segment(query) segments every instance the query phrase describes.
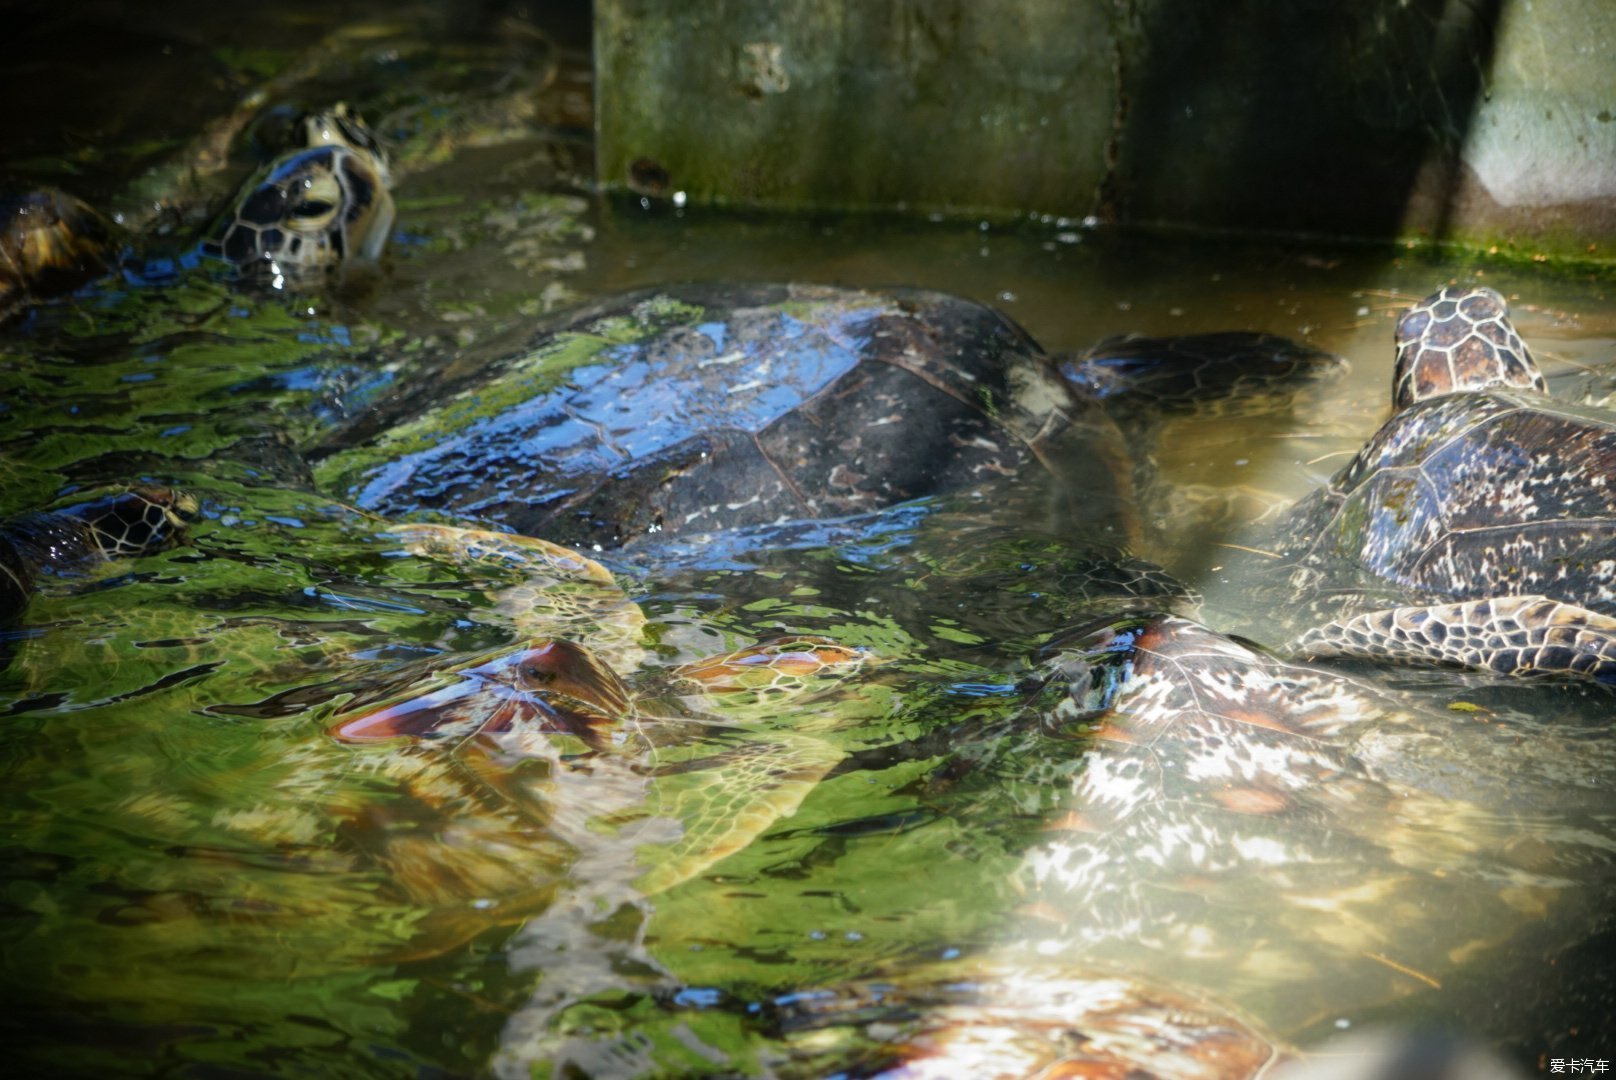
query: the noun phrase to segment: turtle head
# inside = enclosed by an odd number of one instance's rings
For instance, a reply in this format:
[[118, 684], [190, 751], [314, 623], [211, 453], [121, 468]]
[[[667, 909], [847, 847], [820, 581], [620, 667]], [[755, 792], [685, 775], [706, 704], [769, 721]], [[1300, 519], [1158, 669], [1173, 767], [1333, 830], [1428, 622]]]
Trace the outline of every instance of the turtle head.
[[93, 550], [108, 559], [135, 557], [164, 550], [180, 542], [187, 527], [198, 519], [200, 506], [197, 498], [188, 492], [149, 484], [72, 508], [66, 513], [82, 522], [85, 539]]
[[475, 734], [497, 734], [519, 726], [541, 732], [571, 734], [594, 744], [600, 732], [630, 713], [630, 693], [618, 677], [587, 649], [565, 640], [537, 641], [514, 652], [503, 649], [448, 668], [404, 672], [402, 692], [395, 692], [398, 680], [388, 680], [380, 694], [361, 694], [328, 732], [340, 742], [369, 743], [406, 737], [428, 739]]
[[1153, 613], [1129, 613], [1088, 622], [1058, 634], [1039, 650], [1041, 674], [1039, 681], [1057, 697], [1045, 714], [1045, 727], [1054, 735], [1081, 735], [1094, 722], [1115, 708], [1127, 685], [1134, 679], [1136, 660], [1172, 619]]
[[1428, 399], [1454, 393], [1500, 388], [1547, 393], [1544, 377], [1509, 319], [1504, 297], [1492, 288], [1447, 286], [1409, 308], [1398, 320], [1395, 337], [1397, 354], [1394, 372], [1394, 408], [1401, 409]]
[[386, 160], [372, 135], [342, 108], [305, 118], [300, 127], [303, 146], [271, 162], [250, 181], [201, 246], [204, 254], [227, 260], [241, 276], [266, 280], [274, 287], [317, 285], [342, 265], [376, 260], [385, 244], [395, 215]]
[[59, 190], [48, 189], [0, 198], [0, 318], [30, 299], [58, 294], [78, 287], [106, 269], [112, 246], [112, 228], [106, 220], [82, 201]]

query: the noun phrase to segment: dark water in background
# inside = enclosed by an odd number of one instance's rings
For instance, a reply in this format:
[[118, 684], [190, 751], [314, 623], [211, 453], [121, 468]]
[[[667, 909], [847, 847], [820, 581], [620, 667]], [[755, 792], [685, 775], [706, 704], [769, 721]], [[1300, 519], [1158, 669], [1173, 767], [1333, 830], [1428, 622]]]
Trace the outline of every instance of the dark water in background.
[[[733, 718], [742, 735], [712, 735], [719, 756], [687, 773], [744, 807], [758, 785], [722, 751], [765, 744], [825, 778], [750, 844], [655, 896], [635, 890], [642, 823], [685, 796], [637, 774], [634, 738], [616, 758], [565, 744], [491, 760], [452, 746], [357, 754], [323, 735], [346, 689], [428, 655], [470, 653], [520, 642], [533, 628], [501, 600], [524, 576], [404, 556], [382, 527], [312, 493], [290, 442], [310, 443], [398, 383], [506, 354], [545, 313], [618, 290], [678, 280], [795, 280], [939, 288], [995, 303], [1054, 351], [1123, 331], [1182, 333], [1238, 327], [1284, 334], [1349, 357], [1351, 371], [1260, 417], [1171, 419], [1147, 449], [1164, 482], [1149, 557], [1201, 595], [1207, 620], [1267, 641], [1266, 620], [1225, 583], [1226, 545], [1262, 546], [1261, 511], [1312, 489], [1385, 418], [1393, 315], [1446, 279], [1484, 280], [1513, 298], [1518, 325], [1565, 397], [1599, 399], [1613, 391], [1616, 307], [1609, 278], [1323, 244], [1138, 239], [1039, 217], [1013, 223], [856, 217], [760, 217], [596, 201], [576, 184], [588, 147], [572, 106], [552, 101], [530, 127], [414, 166], [400, 182], [398, 232], [382, 273], [326, 300], [242, 291], [198, 273], [164, 285], [112, 278], [0, 330], [0, 514], [14, 514], [83, 488], [143, 475], [193, 488], [205, 505], [190, 545], [137, 563], [47, 580], [8, 647], [0, 698], [5, 850], [0, 927], [8, 1047], [25, 1068], [71, 1075], [465, 1075], [570, 1056], [604, 1074], [752, 1070], [768, 1053], [756, 1006], [846, 979], [897, 978], [963, 957], [989, 967], [1084, 961], [1090, 954], [1048, 928], [1087, 917], [1028, 887], [1024, 861], [1064, 812], [1071, 758], [1016, 720], [1027, 656], [1052, 632], [1139, 587], [1127, 570], [1013, 507], [938, 501], [804, 533], [745, 535], [602, 556], [651, 621], [640, 675], [780, 631], [825, 633], [887, 661], [840, 695], [794, 710]], [[1092, 955], [1217, 994], [1295, 1040], [1387, 1018], [1421, 1018], [1501, 1043], [1518, 1056], [1599, 1056], [1615, 999], [1602, 957], [1616, 837], [1609, 694], [1554, 686], [1502, 687], [1446, 676], [1366, 673], [1419, 709], [1454, 719], [1407, 769], [1427, 802], [1389, 822], [1411, 830], [1404, 857], [1363, 864], [1361, 896], [1326, 895], [1256, 875], [1211, 893], [1194, 881], [1172, 882], [1170, 910], [1208, 930], [1199, 956], [1115, 942]], [[129, 37], [118, 13], [88, 5], [79, 17], [30, 21], [31, 60], [7, 75], [76, 87], [11, 129], [7, 171], [111, 203], [310, 40], [366, 17], [358, 8], [209, 14], [172, 7]], [[435, 52], [395, 69], [380, 61], [331, 79], [352, 97], [382, 70], [407, 82], [453, 65]], [[563, 28], [556, 94], [583, 86], [577, 26]], [[638, 738], [678, 761], [682, 743], [649, 702]], [[1328, 936], [1352, 964], [1309, 968], [1291, 945]], [[472, 37], [462, 55], [506, 61], [505, 45]], [[1348, 805], [1369, 834], [1384, 808]], [[1191, 612], [1194, 600], [1165, 590], [1161, 603]]]

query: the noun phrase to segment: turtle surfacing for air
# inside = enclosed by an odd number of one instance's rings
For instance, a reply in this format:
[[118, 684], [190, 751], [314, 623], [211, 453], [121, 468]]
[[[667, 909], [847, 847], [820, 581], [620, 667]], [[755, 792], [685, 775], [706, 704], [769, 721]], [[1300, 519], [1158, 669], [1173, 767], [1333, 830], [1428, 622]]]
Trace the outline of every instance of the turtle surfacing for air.
[[27, 513], [0, 523], [0, 625], [16, 618], [25, 609], [41, 570], [63, 571], [101, 560], [130, 558], [163, 550], [177, 543], [185, 526], [197, 516], [197, 501], [191, 494], [149, 485], [55, 511]]
[[314, 285], [345, 264], [375, 261], [386, 242], [394, 215], [386, 156], [370, 131], [341, 106], [330, 111], [311, 115], [301, 122], [302, 146], [275, 159], [250, 179], [201, 244], [202, 254], [227, 261], [241, 276], [277, 287]]
[[1348, 655], [1457, 664], [1509, 674], [1564, 671], [1616, 683], [1616, 460], [1616, 415], [1557, 402], [1546, 396], [1544, 378], [1507, 317], [1504, 298], [1490, 288], [1446, 288], [1410, 308], [1398, 321], [1394, 398], [1398, 410], [1342, 472], [1292, 510], [1276, 545], [1293, 567], [1291, 585], [1305, 596], [1353, 595], [1339, 583], [1356, 577], [1414, 592], [1423, 602], [1374, 611], [1348, 610], [1297, 640], [1307, 655]]
[[[387, 158], [377, 140], [357, 117], [342, 106], [309, 115], [298, 124], [298, 145], [275, 158], [246, 181], [197, 247], [203, 257], [226, 262], [236, 277], [277, 287], [316, 288], [344, 267], [374, 262], [386, 244], [394, 217]], [[102, 274], [119, 259], [120, 230], [77, 198], [59, 191], [45, 190], [0, 199], [0, 320], [32, 303], [70, 291]]]

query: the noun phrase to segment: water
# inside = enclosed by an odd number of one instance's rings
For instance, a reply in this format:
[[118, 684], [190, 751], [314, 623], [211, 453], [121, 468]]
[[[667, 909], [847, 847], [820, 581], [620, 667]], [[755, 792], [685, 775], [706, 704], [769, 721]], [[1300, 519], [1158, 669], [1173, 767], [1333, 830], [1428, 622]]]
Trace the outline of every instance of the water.
[[[1083, 743], [1042, 729], [1024, 710], [1032, 654], [1056, 630], [1126, 604], [1179, 609], [1274, 644], [1226, 570], [1244, 547], [1262, 547], [1262, 513], [1317, 486], [1386, 416], [1393, 315], [1445, 279], [1482, 280], [1506, 293], [1558, 396], [1598, 400], [1612, 392], [1616, 307], [1609, 279], [1400, 250], [1130, 237], [1038, 217], [1008, 224], [867, 217], [780, 218], [607, 204], [557, 185], [577, 159], [575, 137], [512, 138], [413, 168], [399, 187], [399, 232], [383, 274], [327, 299], [243, 291], [196, 273], [162, 285], [111, 278], [0, 330], [0, 514], [11, 515], [93, 487], [143, 476], [196, 490], [204, 511], [187, 544], [152, 558], [50, 577], [4, 647], [4, 980], [9, 1046], [34, 1071], [144, 1075], [473, 1075], [568, 1060], [602, 1074], [758, 1070], [787, 1052], [830, 1070], [858, 1040], [789, 1019], [803, 994], [876, 979], [908, 987], [1012, 973], [1034, 988], [1097, 965], [1207, 993], [1297, 1043], [1390, 1017], [1448, 1024], [1519, 1056], [1598, 1056], [1614, 998], [1601, 962], [1615, 837], [1608, 692], [1402, 672], [1356, 673], [1403, 712], [1369, 726], [1359, 753], [1396, 803], [1338, 783], [1271, 827], [1212, 817], [1243, 840], [1293, 844], [1307, 861], [1192, 875], [1124, 851], [1110, 880], [1144, 883], [1134, 905], [1097, 906], [1037, 871], [1067, 843]], [[557, 615], [511, 600], [531, 567], [464, 564], [411, 549], [384, 525], [312, 492], [297, 453], [399, 383], [467, 370], [518, 345], [544, 313], [622, 289], [686, 279], [925, 285], [997, 304], [1053, 351], [1124, 331], [1183, 333], [1236, 327], [1277, 332], [1347, 356], [1353, 367], [1261, 416], [1174, 418], [1140, 444], [1162, 482], [1139, 562], [1122, 562], [1027, 507], [937, 499], [848, 522], [683, 541], [600, 556], [647, 618], [644, 639], [625, 643], [601, 618], [567, 625], [604, 653], [640, 696], [636, 719], [607, 733], [353, 749], [325, 734], [350, 696], [555, 631]], [[679, 701], [664, 685], [670, 667], [781, 632], [823, 634], [881, 659], [870, 670], [778, 703]], [[109, 126], [107, 147], [141, 145], [137, 116]], [[69, 185], [68, 171], [43, 148], [28, 173]], [[1154, 926], [1128, 929], [1141, 904]]]

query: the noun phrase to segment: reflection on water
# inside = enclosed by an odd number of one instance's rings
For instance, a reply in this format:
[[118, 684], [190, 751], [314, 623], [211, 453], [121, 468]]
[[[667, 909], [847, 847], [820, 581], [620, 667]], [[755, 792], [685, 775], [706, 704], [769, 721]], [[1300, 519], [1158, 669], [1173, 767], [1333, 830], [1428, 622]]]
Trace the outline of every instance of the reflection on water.
[[[0, 329], [0, 515], [136, 476], [192, 488], [204, 509], [188, 544], [157, 556], [43, 579], [36, 601], [3, 641], [6, 1012], [19, 1058], [69, 1071], [464, 1075], [568, 1060], [603, 1074], [837, 1068], [891, 1016], [868, 993], [960, 1010], [959, 981], [981, 980], [999, 1009], [1120, 979], [1138, 1014], [1182, 994], [1295, 1042], [1378, 1019], [1420, 1017], [1501, 1042], [1524, 1058], [1601, 1051], [1566, 1030], [1610, 1016], [1609, 998], [1552, 970], [1591, 971], [1616, 856], [1607, 690], [1359, 668], [1281, 687], [1291, 700], [1350, 699], [1351, 712], [1280, 803], [1259, 783], [1207, 804], [1208, 782], [1148, 778], [1132, 822], [1096, 824], [1094, 790], [1140, 762], [1137, 747], [1052, 723], [1061, 683], [1038, 690], [1035, 653], [1057, 630], [1124, 612], [1178, 611], [1277, 645], [1229, 573], [1242, 548], [1262, 547], [1261, 514], [1311, 489], [1344, 461], [1387, 412], [1392, 314], [1443, 279], [1480, 277], [1506, 293], [1557, 394], [1596, 399], [1611, 392], [1616, 312], [1606, 281], [1434, 262], [1408, 252], [1145, 242], [1036, 218], [1013, 226], [858, 218], [780, 219], [603, 207], [572, 193], [533, 195], [557, 175], [545, 137], [472, 148], [416, 169], [398, 192], [400, 233], [383, 280], [332, 300], [244, 292], [198, 277], [160, 287], [111, 279]], [[638, 642], [606, 641], [628, 624], [588, 621], [565, 632], [606, 657], [633, 699], [594, 739], [520, 728], [378, 747], [343, 746], [325, 733], [354, 699], [543, 637], [530, 566], [413, 550], [384, 524], [313, 494], [299, 448], [411, 379], [452, 379], [524, 341], [534, 318], [570, 300], [686, 278], [904, 284], [960, 292], [1001, 306], [1054, 351], [1120, 332], [1275, 331], [1348, 356], [1353, 368], [1259, 415], [1166, 417], [1139, 434], [1139, 461], [1156, 477], [1140, 552], [1107, 551], [1075, 521], [1054, 528], [1036, 493], [932, 499], [866, 517], [649, 544], [601, 558], [647, 620]], [[747, 706], [668, 690], [673, 667], [780, 633], [824, 635], [880, 658], [835, 692]], [[1530, 1004], [1491, 1008], [1500, 986], [1544, 986]]]

